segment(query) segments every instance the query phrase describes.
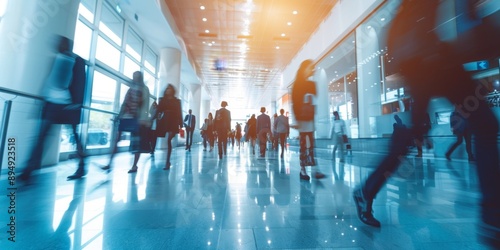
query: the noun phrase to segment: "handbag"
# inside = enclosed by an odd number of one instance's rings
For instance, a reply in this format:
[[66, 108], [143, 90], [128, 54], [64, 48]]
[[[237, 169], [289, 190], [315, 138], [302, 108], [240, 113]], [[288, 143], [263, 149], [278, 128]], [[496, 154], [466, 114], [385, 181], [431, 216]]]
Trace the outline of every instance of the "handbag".
[[348, 143], [348, 139], [347, 135], [343, 134], [342, 137], [343, 144], [344, 143]]
[[120, 131], [129, 132], [138, 132], [139, 130], [139, 123], [137, 119], [131, 118], [124, 118], [119, 120], [119, 126], [118, 130]]

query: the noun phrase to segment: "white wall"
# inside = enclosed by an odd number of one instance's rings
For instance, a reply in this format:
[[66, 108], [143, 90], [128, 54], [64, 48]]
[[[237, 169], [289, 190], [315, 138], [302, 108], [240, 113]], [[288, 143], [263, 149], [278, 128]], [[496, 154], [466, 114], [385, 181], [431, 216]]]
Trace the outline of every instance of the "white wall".
[[[73, 38], [74, 34], [79, 1], [65, 0], [14, 0], [8, 1], [5, 15], [0, 22], [0, 67], [0, 87], [31, 94], [40, 97], [45, 78], [48, 73], [55, 54], [55, 40], [57, 34]], [[25, 162], [30, 153], [39, 129], [38, 123], [40, 115], [41, 101], [18, 97], [13, 100], [12, 111], [7, 136], [17, 138], [17, 165], [19, 169], [24, 167]], [[54, 164], [58, 162], [59, 138], [59, 131], [57, 127], [54, 132], [47, 140], [48, 147], [44, 154], [44, 164]], [[0, 93], [3, 99], [12, 99], [16, 96]], [[4, 170], [6, 161], [4, 161], [2, 166]]]

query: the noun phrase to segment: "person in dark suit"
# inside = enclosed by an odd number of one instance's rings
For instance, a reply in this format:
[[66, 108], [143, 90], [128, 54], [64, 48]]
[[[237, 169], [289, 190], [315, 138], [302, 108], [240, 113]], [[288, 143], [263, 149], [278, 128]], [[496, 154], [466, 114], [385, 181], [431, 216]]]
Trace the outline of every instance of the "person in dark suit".
[[245, 133], [246, 140], [248, 140], [252, 149], [252, 154], [255, 155], [255, 142], [257, 138], [257, 120], [254, 113], [253, 113], [247, 122], [246, 126]]
[[429, 102], [432, 97], [442, 96], [461, 108], [461, 114], [466, 116], [469, 122], [471, 131], [475, 138], [476, 156], [479, 185], [482, 195], [480, 215], [479, 236], [499, 247], [500, 243], [500, 200], [498, 194], [500, 187], [500, 181], [498, 138], [499, 123], [497, 119], [483, 97], [486, 87], [473, 81], [469, 73], [464, 70], [462, 56], [459, 51], [455, 51], [448, 43], [441, 41], [435, 31], [436, 19], [440, 1], [430, 0], [403, 0], [388, 32], [388, 51], [395, 59], [392, 63], [406, 80], [414, 99], [414, 106], [411, 113], [413, 124], [412, 129], [402, 129], [400, 136], [393, 136], [389, 154], [383, 159], [362, 185], [354, 190], [353, 197], [357, 209], [358, 217], [365, 224], [379, 228], [382, 224], [374, 217], [372, 208], [373, 200], [387, 180], [396, 170], [402, 158], [399, 156], [408, 154], [408, 147], [403, 147], [412, 136], [426, 134], [428, 128], [425, 124]]
[[271, 122], [270, 118], [266, 113], [265, 115], [266, 109], [265, 107], [261, 107], [260, 111], [261, 113], [262, 114], [257, 117], [257, 132], [259, 136], [259, 141], [260, 157], [265, 157], [265, 153], [267, 148], [267, 134], [272, 134], [271, 129]]
[[163, 98], [159, 102], [157, 110], [157, 129], [159, 137], [166, 137], [168, 145], [167, 151], [166, 164], [163, 170], [169, 170], [171, 167], [171, 161], [170, 163], [172, 148], [172, 140], [179, 131], [179, 130], [183, 125], [181, 103], [179, 99], [175, 97], [176, 91], [172, 84], [168, 84], [167, 88], [165, 89]]
[[216, 111], [214, 122], [214, 128], [217, 134], [218, 140], [218, 149], [219, 159], [222, 159], [223, 155], [227, 155], [227, 148], [228, 134], [231, 130], [231, 116], [230, 111], [225, 108], [229, 105], [226, 101], [222, 101], [220, 109]]
[[450, 127], [453, 133], [457, 138], [456, 142], [452, 144], [448, 150], [445, 155], [446, 158], [449, 162], [451, 159], [451, 155], [456, 148], [465, 140], [466, 147], [466, 151], [468, 155], [468, 161], [475, 161], [475, 158], [472, 152], [471, 139], [471, 133], [470, 128], [467, 121], [461, 113], [460, 115], [460, 110], [456, 107], [454, 111], [451, 113], [450, 120]]
[[86, 175], [87, 171], [85, 167], [85, 162], [81, 138], [78, 134], [76, 128], [77, 124], [81, 123], [81, 112], [84, 97], [86, 80], [85, 63], [84, 59], [72, 52], [73, 41], [66, 37], [59, 37], [58, 50], [49, 75], [45, 81], [43, 97], [45, 101], [42, 113], [40, 129], [40, 133], [27, 164], [19, 178], [20, 180], [27, 181], [29, 180], [33, 171], [41, 167], [42, 158], [45, 140], [52, 125], [57, 124], [69, 124], [72, 126], [73, 134], [76, 142], [79, 161], [78, 167], [74, 174], [67, 177], [70, 180], [78, 179]]
[[192, 114], [192, 110], [190, 109], [189, 108], [188, 114], [185, 116], [184, 121], [184, 126], [186, 129], [186, 150], [191, 151], [191, 147], [192, 143], [194, 129], [196, 124], [196, 119], [195, 115]]

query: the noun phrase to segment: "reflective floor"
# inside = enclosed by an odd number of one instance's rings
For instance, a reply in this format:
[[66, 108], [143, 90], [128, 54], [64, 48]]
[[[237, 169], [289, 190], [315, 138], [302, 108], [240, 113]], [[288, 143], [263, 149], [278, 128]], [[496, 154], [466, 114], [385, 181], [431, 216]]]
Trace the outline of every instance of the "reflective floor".
[[[464, 161], [447, 161], [443, 158], [435, 160], [428, 152], [423, 158], [407, 157], [397, 173], [377, 196], [374, 206], [374, 215], [382, 222], [382, 229], [377, 229], [364, 225], [358, 220], [351, 195], [352, 191], [372, 170], [382, 155], [356, 151], [343, 163], [333, 160], [330, 151], [317, 150], [318, 169], [328, 176], [323, 180], [299, 181], [298, 148], [291, 148], [281, 160], [278, 153], [269, 151], [264, 159], [250, 154], [247, 146], [241, 149], [230, 148], [226, 157], [219, 161], [216, 152], [203, 151], [202, 145], [195, 145], [190, 153], [179, 147], [173, 150], [172, 170], [164, 171], [165, 154], [158, 150], [154, 157], [143, 153], [139, 162], [139, 171], [133, 175], [127, 173], [133, 158], [128, 152], [117, 155], [113, 171], [107, 175], [97, 167], [108, 162], [107, 156], [90, 157], [88, 177], [78, 181], [67, 181], [66, 177], [76, 170], [76, 161], [70, 161], [36, 172], [31, 185], [23, 186], [16, 184], [15, 199], [7, 195], [13, 190], [8, 190], [7, 175], [1, 175], [0, 188], [4, 194], [0, 196], [0, 249], [268, 249], [488, 249], [477, 240], [476, 233], [479, 195], [474, 165]], [[8, 223], [15, 222], [15, 243], [7, 240], [10, 236]], [[15, 205], [15, 214], [9, 214], [9, 208]]]

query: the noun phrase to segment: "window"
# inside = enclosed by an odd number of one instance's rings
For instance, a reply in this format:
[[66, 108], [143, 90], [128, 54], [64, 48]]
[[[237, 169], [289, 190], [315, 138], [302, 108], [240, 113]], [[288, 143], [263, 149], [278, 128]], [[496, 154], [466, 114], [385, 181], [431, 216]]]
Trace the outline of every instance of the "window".
[[147, 71], [145, 71], [144, 74], [144, 82], [149, 89], [151, 94], [156, 95], [156, 78]]
[[126, 77], [131, 78], [133, 77], [133, 73], [136, 71], [140, 71], [140, 65], [135, 62], [127, 56], [125, 56], [124, 62], [123, 73]]
[[119, 111], [115, 109], [115, 97], [117, 89], [117, 84], [116, 80], [107, 76], [103, 74], [98, 71], [94, 72], [94, 78], [92, 88], [92, 94], [91, 107], [94, 108], [113, 112]]
[[81, 0], [78, 11], [80, 15], [92, 23], [94, 22], [94, 16], [96, 5], [96, 0]]
[[144, 58], [145, 56], [144, 64], [145, 68], [151, 71], [152, 72], [156, 73], [157, 57], [155, 53], [148, 47], [147, 47], [145, 51], [145, 53]]
[[92, 29], [80, 21], [77, 21], [75, 35], [73, 52], [77, 54], [83, 58], [89, 60], [90, 55], [90, 51], [92, 39]]
[[89, 123], [87, 132], [86, 149], [105, 148], [110, 147], [110, 143], [112, 138], [113, 128], [113, 115], [107, 113], [95, 111], [91, 111], [90, 114]]
[[103, 38], [104, 37], [99, 36], [98, 39], [97, 43], [96, 58], [97, 59], [102, 62], [109, 66], [113, 69], [117, 71], [119, 70], [120, 60], [120, 51], [116, 48], [110, 43]]
[[121, 46], [121, 42], [123, 35], [123, 29], [124, 23], [123, 19], [116, 14], [114, 10], [110, 8], [107, 4], [104, 4], [102, 10], [101, 21], [100, 19], [99, 29], [118, 46]]
[[141, 58], [143, 43], [142, 39], [129, 27], [127, 37], [126, 48], [126, 52], [139, 62], [141, 61]]

